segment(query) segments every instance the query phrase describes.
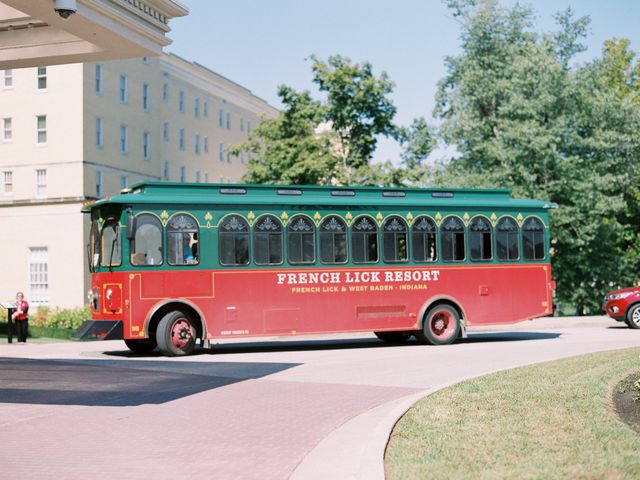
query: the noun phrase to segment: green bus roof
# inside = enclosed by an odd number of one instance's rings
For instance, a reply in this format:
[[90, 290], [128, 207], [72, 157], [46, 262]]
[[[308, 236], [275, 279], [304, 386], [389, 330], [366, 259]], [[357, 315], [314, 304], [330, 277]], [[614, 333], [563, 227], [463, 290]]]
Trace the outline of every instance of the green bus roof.
[[342, 206], [351, 207], [363, 205], [370, 205], [378, 207], [391, 206], [404, 206], [434, 208], [457, 208], [480, 207], [530, 209], [548, 209], [557, 207], [555, 203], [539, 200], [511, 198], [511, 191], [507, 189], [469, 189], [357, 187], [328, 186], [273, 185], [223, 184], [182, 183], [164, 182], [142, 182], [133, 185], [112, 198], [105, 198], [84, 206], [82, 212], [89, 212], [94, 208], [109, 205], [164, 205], [168, 204], [183, 205], [258, 205], [278, 204], [289, 206]]

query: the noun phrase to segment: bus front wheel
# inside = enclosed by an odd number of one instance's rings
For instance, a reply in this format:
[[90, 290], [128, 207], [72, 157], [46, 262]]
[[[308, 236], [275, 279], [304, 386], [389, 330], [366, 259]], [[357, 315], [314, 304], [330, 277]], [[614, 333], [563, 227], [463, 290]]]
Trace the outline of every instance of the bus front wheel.
[[196, 341], [196, 331], [191, 320], [181, 311], [173, 311], [166, 314], [160, 321], [157, 328], [157, 342], [159, 350], [164, 354], [168, 356], [179, 356], [188, 355], [193, 351]]
[[419, 342], [435, 345], [445, 345], [453, 343], [459, 335], [460, 331], [460, 316], [455, 308], [446, 304], [441, 304], [433, 307], [427, 312], [424, 318], [422, 329], [415, 334]]
[[125, 339], [124, 341], [127, 346], [132, 352], [137, 353], [150, 353], [155, 349], [157, 345], [155, 341], [148, 339], [141, 340], [137, 339]]

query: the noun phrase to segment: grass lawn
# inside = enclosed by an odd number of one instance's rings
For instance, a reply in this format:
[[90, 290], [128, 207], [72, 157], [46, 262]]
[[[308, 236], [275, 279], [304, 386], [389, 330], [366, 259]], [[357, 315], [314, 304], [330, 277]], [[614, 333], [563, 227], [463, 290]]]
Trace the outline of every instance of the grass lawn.
[[640, 347], [583, 356], [506, 371], [464, 382], [431, 395], [414, 405], [394, 428], [385, 455], [386, 476], [390, 479], [458, 478], [463, 479], [527, 478], [548, 479], [636, 479], [640, 478], [640, 434], [621, 422], [613, 408], [612, 396], [616, 385], [631, 374], [640, 372]]

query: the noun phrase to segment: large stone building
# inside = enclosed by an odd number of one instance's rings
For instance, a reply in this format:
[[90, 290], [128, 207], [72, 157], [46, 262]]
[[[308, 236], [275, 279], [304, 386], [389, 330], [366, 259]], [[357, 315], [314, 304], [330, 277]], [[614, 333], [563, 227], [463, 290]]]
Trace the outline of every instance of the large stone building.
[[87, 235], [86, 220], [80, 212], [83, 202], [112, 194], [138, 181], [211, 182], [231, 182], [239, 180], [249, 159], [230, 155], [228, 146], [241, 142], [261, 119], [275, 117], [278, 111], [239, 85], [200, 65], [169, 54], [158, 57], [6, 70], [0, 72], [0, 269], [0, 299], [12, 299], [16, 290], [24, 290], [31, 303], [63, 307], [82, 305], [88, 286], [86, 251]]

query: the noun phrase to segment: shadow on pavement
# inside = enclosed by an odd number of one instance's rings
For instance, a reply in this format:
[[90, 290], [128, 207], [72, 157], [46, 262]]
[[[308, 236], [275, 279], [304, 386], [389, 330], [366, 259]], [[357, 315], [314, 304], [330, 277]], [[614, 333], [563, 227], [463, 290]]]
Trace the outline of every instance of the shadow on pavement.
[[501, 333], [495, 332], [489, 333], [469, 333], [467, 339], [460, 339], [457, 343], [480, 343], [501, 342], [518, 341], [539, 340], [543, 340], [559, 338], [562, 334], [553, 332], [503, 332]]
[[120, 361], [103, 361], [97, 360], [65, 361], [0, 358], [0, 403], [11, 403], [57, 405], [112, 406], [136, 406], [144, 404], [161, 404], [205, 391], [229, 385], [252, 378], [257, 378], [297, 366], [292, 363], [258, 363], [236, 362], [231, 363]]

